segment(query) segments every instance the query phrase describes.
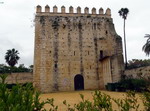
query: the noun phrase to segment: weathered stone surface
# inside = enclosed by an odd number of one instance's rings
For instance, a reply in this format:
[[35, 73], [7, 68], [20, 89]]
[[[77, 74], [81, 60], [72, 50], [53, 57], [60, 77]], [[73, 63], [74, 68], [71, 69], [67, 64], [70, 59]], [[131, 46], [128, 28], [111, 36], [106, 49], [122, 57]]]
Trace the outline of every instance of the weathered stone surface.
[[146, 66], [144, 67], [136, 68], [128, 70], [127, 71], [126, 69], [124, 74], [129, 77], [137, 78], [141, 78], [141, 77], [146, 79], [150, 78], [150, 66]]
[[32, 83], [33, 81], [33, 73], [11, 73], [10, 75], [9, 73], [6, 79], [6, 83], [10, 84], [14, 84], [18, 83], [22, 84], [27, 83]]
[[[75, 90], [75, 77], [79, 74], [83, 80], [84, 89], [103, 89], [108, 82], [115, 82], [119, 80], [123, 70], [122, 42], [121, 37], [118, 36], [114, 28], [114, 25], [112, 21], [110, 8], [104, 15], [101, 8], [100, 14], [96, 14], [96, 9], [92, 9], [92, 14], [89, 13], [88, 8], [85, 8], [85, 13], [78, 13], [82, 11], [78, 8], [77, 13], [73, 13], [73, 8], [68, 14], [64, 11], [60, 12], [55, 11], [53, 12], [43, 12], [37, 11], [35, 18], [35, 42], [34, 65], [34, 69], [33, 80], [34, 86], [38, 88], [42, 92], [64, 91], [68, 91]], [[65, 7], [62, 7], [65, 11]]]

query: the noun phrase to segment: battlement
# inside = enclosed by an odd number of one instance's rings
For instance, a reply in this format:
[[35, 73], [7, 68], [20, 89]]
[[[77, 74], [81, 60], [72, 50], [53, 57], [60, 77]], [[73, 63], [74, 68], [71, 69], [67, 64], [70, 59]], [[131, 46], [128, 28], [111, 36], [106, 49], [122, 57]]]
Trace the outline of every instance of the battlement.
[[42, 8], [39, 4], [36, 8], [36, 13], [39, 14], [43, 13], [58, 14], [69, 14], [73, 15], [74, 14], [79, 15], [77, 14], [82, 15], [80, 14], [85, 15], [90, 15], [88, 14], [93, 15], [99, 15], [104, 16], [111, 17], [111, 10], [108, 8], [107, 7], [105, 14], [103, 8], [100, 8], [97, 14], [96, 8], [93, 7], [91, 10], [91, 14], [89, 11], [89, 8], [87, 7], [84, 8], [84, 13], [81, 13], [81, 7], [78, 6], [76, 9], [76, 12], [75, 12], [73, 7], [71, 5], [69, 8], [69, 12], [66, 12], [66, 10], [65, 6], [62, 6], [61, 8], [61, 12], [58, 12], [58, 9], [56, 5], [53, 7], [53, 11], [51, 13], [50, 8], [47, 4], [45, 7], [45, 11], [43, 12], [42, 13]]

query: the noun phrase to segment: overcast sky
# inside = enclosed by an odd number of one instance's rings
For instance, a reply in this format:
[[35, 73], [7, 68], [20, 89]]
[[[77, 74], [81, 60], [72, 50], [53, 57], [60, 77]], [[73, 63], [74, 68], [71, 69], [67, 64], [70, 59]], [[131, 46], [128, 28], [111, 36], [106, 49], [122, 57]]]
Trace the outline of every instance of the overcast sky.
[[94, 6], [97, 10], [101, 7], [105, 10], [109, 7], [111, 9], [112, 13], [113, 23], [114, 21], [116, 31], [122, 38], [123, 36], [123, 19], [119, 16], [118, 11], [119, 9], [127, 7], [130, 11], [128, 17], [126, 21], [126, 28], [127, 46], [127, 50], [128, 60], [135, 59], [146, 59], [150, 58], [150, 57], [146, 57], [144, 52], [142, 52], [142, 47], [146, 41], [146, 38], [144, 38], [145, 33], [146, 34], [150, 34], [150, 4], [150, 0], [0, 0], [0, 2], [4, 2], [4, 4], [0, 4], [0, 64], [5, 63], [4, 57], [7, 50], [10, 49], [14, 48], [18, 50], [20, 54], [19, 55], [20, 57], [19, 64], [24, 64], [28, 66], [32, 64], [33, 64], [34, 46], [34, 19], [36, 7], [37, 5], [41, 5], [43, 7], [48, 4], [49, 5], [51, 9], [50, 8], [51, 12], [54, 5], [58, 5], [58, 11], [60, 11], [60, 7], [63, 5], [68, 9], [69, 6], [73, 6], [76, 11], [76, 7], [80, 6], [82, 9], [82, 13], [85, 7], [89, 7], [90, 11]]

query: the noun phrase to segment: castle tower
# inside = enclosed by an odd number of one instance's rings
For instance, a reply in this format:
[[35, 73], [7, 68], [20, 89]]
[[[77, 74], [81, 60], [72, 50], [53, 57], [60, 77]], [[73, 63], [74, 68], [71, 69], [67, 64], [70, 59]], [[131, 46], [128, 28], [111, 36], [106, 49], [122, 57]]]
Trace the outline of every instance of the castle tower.
[[84, 13], [81, 13], [81, 8], [77, 7], [75, 12], [73, 6], [69, 7], [69, 12], [67, 13], [64, 6], [61, 7], [61, 12], [58, 12], [57, 6], [53, 6], [53, 12], [50, 12], [50, 7], [47, 5], [45, 8], [45, 12], [41, 12], [42, 8], [41, 6], [37, 6], [36, 14], [35, 19], [35, 38], [34, 61], [34, 69], [33, 80], [34, 86], [42, 92], [65, 91], [71, 91], [83, 89], [87, 90], [94, 89], [104, 89], [106, 84], [116, 82], [120, 79], [123, 69], [122, 43], [121, 37], [117, 35], [112, 21], [111, 14], [111, 10], [107, 9], [105, 14], [101, 7], [98, 14], [96, 12], [96, 8], [91, 9], [90, 13], [88, 7], [84, 8]]

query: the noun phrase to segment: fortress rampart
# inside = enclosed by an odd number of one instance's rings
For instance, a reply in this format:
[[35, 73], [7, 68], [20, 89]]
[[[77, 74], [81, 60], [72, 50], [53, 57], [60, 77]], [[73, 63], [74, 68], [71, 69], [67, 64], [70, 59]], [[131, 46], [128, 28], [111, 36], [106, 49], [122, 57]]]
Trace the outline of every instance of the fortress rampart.
[[105, 12], [101, 7], [97, 14], [96, 8], [92, 8], [90, 12], [88, 7], [84, 8], [84, 12], [81, 11], [81, 7], [77, 7], [76, 12], [72, 6], [70, 6], [68, 12], [64, 6], [61, 7], [61, 11], [59, 13], [57, 6], [53, 6], [53, 11], [51, 11], [49, 5], [45, 6], [45, 11], [42, 11], [42, 7], [38, 5], [36, 9], [35, 22], [35, 37], [34, 60], [33, 83], [36, 88], [43, 92], [63, 91], [84, 90], [104, 89], [107, 83], [117, 82], [120, 78], [123, 71], [122, 41], [121, 37], [116, 33], [113, 22], [111, 16], [111, 11], [108, 7]]
[[100, 8], [97, 14], [96, 8], [92, 8], [91, 10], [91, 14], [89, 11], [89, 8], [87, 7], [84, 8], [84, 13], [81, 13], [81, 7], [77, 7], [76, 12], [75, 12], [73, 7], [71, 5], [69, 8], [69, 12], [66, 12], [66, 9], [63, 5], [61, 8], [61, 12], [58, 12], [58, 9], [56, 5], [53, 7], [53, 11], [51, 13], [50, 8], [47, 4], [45, 7], [45, 8], [44, 12], [42, 12], [42, 8], [39, 4], [36, 9], [37, 16], [39, 12], [41, 15], [41, 11], [42, 13], [43, 15], [49, 13], [53, 15], [64, 15], [65, 14], [73, 16], [79, 16], [83, 15], [81, 16], [87, 15], [103, 17], [111, 18], [111, 10], [108, 8], [107, 7], [105, 14], [103, 8]]

